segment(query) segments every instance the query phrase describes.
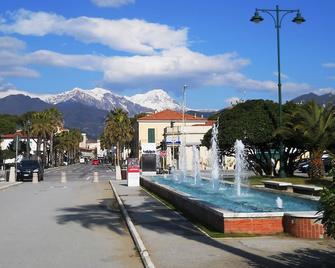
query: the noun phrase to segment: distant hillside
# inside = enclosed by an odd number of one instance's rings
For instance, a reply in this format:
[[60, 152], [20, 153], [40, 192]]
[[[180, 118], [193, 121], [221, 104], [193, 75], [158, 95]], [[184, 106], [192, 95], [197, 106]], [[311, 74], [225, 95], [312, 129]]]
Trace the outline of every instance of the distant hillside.
[[106, 110], [97, 109], [97, 108], [76, 102], [67, 101], [57, 104], [56, 106], [63, 114], [66, 128], [78, 128], [83, 132], [87, 133], [89, 137], [94, 138], [98, 138], [103, 130], [105, 118], [108, 113]]
[[53, 106], [37, 98], [33, 98], [23, 95], [11, 95], [0, 99], [0, 113], [8, 114], [19, 115], [23, 114], [29, 111], [36, 111], [36, 112], [44, 110]]
[[306, 103], [313, 100], [320, 105], [324, 105], [328, 103], [331, 103], [335, 105], [335, 94], [329, 93], [322, 95], [318, 95], [313, 93], [309, 93], [297, 97], [291, 100], [292, 102], [301, 104]]

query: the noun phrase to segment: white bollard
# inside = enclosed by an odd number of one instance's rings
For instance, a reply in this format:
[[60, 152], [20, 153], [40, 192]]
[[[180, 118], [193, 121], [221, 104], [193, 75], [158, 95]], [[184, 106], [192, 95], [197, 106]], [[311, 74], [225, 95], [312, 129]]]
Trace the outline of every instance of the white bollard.
[[121, 167], [120, 166], [116, 166], [115, 168], [116, 172], [116, 180], [121, 180], [122, 179], [121, 174]]
[[93, 182], [97, 183], [98, 181], [99, 183], [98, 172], [94, 172], [94, 175]]
[[39, 182], [38, 177], [38, 173], [34, 172], [33, 174], [32, 183], [38, 183]]
[[13, 183], [17, 181], [16, 180], [15, 167], [10, 167], [9, 180], [9, 182]]
[[67, 181], [66, 176], [66, 172], [61, 172], [61, 183], [66, 183]]

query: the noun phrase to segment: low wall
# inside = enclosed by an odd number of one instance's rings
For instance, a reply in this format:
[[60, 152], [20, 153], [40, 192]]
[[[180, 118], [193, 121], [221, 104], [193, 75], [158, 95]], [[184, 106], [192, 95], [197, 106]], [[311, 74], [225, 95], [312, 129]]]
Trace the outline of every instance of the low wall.
[[275, 217], [254, 217], [246, 218], [248, 217], [242, 218], [224, 218], [224, 233], [241, 233], [258, 234], [262, 234], [266, 235], [273, 234], [282, 233], [284, 230], [282, 222], [282, 216]]
[[288, 213], [284, 215], [283, 223], [284, 221], [284, 231], [296, 237], [310, 239], [317, 239], [324, 238], [324, 231], [325, 233], [323, 226], [320, 222], [316, 222], [317, 218], [315, 215], [303, 215], [296, 213]]

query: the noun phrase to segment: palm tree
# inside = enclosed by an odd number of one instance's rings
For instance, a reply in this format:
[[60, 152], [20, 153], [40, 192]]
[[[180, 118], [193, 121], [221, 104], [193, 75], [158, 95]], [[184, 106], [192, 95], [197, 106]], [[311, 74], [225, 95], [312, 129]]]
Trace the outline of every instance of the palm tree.
[[306, 150], [310, 152], [310, 170], [309, 174], [312, 179], [318, 179], [324, 177], [324, 168], [322, 158], [323, 152], [328, 149], [331, 144], [333, 144], [335, 136], [335, 110], [332, 105], [320, 106], [313, 101], [298, 107], [297, 110], [292, 113], [289, 120], [281, 130], [282, 135], [298, 135], [305, 144]]
[[74, 163], [78, 155], [79, 148], [79, 144], [82, 140], [82, 136], [80, 130], [75, 129], [71, 129], [67, 132], [63, 132], [55, 136], [55, 146], [56, 156], [57, 162], [63, 163], [62, 158], [64, 157], [64, 153], [66, 152], [68, 156], [69, 160], [70, 163]]
[[110, 112], [106, 119], [105, 123], [105, 127], [102, 135], [102, 139], [104, 148], [111, 148], [112, 145], [116, 145], [116, 163], [119, 167], [120, 163], [120, 148], [127, 143], [131, 141], [134, 131], [132, 127], [132, 124], [128, 116], [127, 112], [124, 111], [120, 108], [118, 108]]
[[46, 142], [50, 128], [50, 121], [46, 113], [44, 112], [37, 112], [32, 115], [32, 119], [31, 134], [36, 137], [37, 137], [37, 155], [40, 159], [41, 155], [40, 154], [40, 148], [43, 141], [43, 157], [42, 159], [44, 167], [46, 163]]
[[49, 131], [50, 141], [50, 160], [51, 166], [54, 166], [54, 150], [53, 146], [54, 142], [54, 136], [63, 126], [63, 122], [62, 113], [59, 111], [54, 107], [51, 108], [45, 111], [48, 118], [50, 122], [49, 127], [50, 127]]

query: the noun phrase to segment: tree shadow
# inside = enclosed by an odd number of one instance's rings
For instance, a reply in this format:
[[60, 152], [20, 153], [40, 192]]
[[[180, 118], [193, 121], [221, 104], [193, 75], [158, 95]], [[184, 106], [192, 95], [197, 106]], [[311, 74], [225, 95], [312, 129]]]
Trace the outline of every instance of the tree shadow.
[[286, 265], [290, 267], [335, 267], [335, 248], [328, 250], [318, 249], [302, 248], [295, 251], [291, 253], [283, 253], [276, 255], [271, 256], [271, 258], [278, 260]]
[[115, 199], [109, 198], [107, 199], [101, 199], [98, 204], [90, 204], [72, 207], [63, 208], [59, 210], [62, 214], [56, 216], [56, 220], [58, 224], [66, 224], [72, 222], [78, 223], [82, 226], [92, 230], [96, 226], [101, 226], [106, 227], [110, 230], [118, 234], [122, 235], [126, 235], [125, 228], [126, 228], [121, 216], [120, 211], [116, 202]]

